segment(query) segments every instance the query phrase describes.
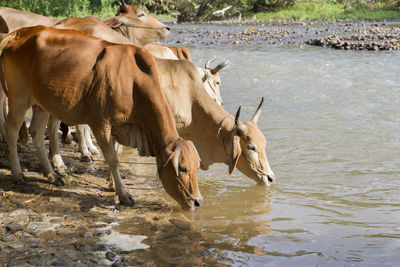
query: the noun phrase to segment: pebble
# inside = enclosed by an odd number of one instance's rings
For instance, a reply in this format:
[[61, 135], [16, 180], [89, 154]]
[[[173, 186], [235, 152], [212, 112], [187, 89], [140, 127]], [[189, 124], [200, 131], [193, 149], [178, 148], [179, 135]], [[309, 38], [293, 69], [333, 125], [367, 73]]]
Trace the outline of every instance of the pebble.
[[7, 225], [6, 228], [7, 231], [13, 233], [24, 230], [24, 228], [20, 225], [16, 223], [11, 223]]
[[[361, 29], [353, 28], [349, 28], [343, 31], [350, 34], [345, 35], [339, 34], [332, 34], [324, 38], [317, 38], [306, 41], [307, 44], [311, 45], [334, 48], [334, 49], [357, 50], [371, 50], [375, 51], [386, 50], [400, 50], [400, 28], [395, 28], [383, 27], [379, 25], [376, 25], [372, 27], [363, 26]], [[351, 27], [355, 27], [352, 24]]]
[[180, 219], [170, 219], [168, 220], [178, 228], [182, 230], [185, 230], [186, 231], [191, 229], [192, 227], [191, 223], [186, 221], [184, 221]]
[[35, 266], [44, 266], [45, 261], [43, 257], [40, 255], [33, 255], [35, 256], [31, 256], [31, 258], [29, 258], [27, 262], [32, 265]]
[[106, 258], [111, 261], [114, 261], [116, 259], [117, 255], [114, 253], [110, 251], [106, 253]]
[[56, 259], [51, 265], [51, 266], [60, 267], [69, 266], [69, 264], [65, 261], [61, 259]]
[[10, 234], [6, 234], [2, 236], [1, 241], [6, 242], [10, 242], [14, 241], [14, 236]]
[[32, 248], [37, 248], [42, 246], [43, 244], [41, 240], [34, 238], [36, 239], [31, 239], [25, 242], [25, 244]]

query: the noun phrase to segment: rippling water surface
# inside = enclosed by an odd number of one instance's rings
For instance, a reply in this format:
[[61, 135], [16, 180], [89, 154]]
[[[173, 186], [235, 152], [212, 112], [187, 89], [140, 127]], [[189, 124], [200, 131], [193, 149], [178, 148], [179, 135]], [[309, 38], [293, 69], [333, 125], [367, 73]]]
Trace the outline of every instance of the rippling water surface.
[[398, 266], [400, 259], [400, 52], [367, 52], [341, 51], [310, 47], [280, 48], [226, 47], [191, 47], [193, 61], [198, 65], [203, 65], [206, 60], [216, 55], [220, 61], [230, 60], [231, 64], [221, 72], [223, 107], [232, 113], [242, 104], [242, 120], [249, 120], [263, 95], [265, 100], [259, 126], [267, 138], [267, 153], [270, 164], [278, 179], [275, 187], [267, 188], [256, 185], [237, 170], [229, 177], [227, 165], [213, 165], [209, 171], [200, 173], [200, 184], [205, 203], [204, 207], [195, 212], [186, 214], [203, 232], [209, 242], [213, 244], [208, 253], [218, 256], [222, 263], [239, 266], [316, 266]]

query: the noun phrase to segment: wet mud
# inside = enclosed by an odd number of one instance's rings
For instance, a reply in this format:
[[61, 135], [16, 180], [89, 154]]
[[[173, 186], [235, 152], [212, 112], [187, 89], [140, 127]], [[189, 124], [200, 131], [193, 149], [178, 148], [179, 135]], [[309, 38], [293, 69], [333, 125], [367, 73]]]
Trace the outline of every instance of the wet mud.
[[284, 21], [280, 23], [272, 21], [262, 24], [253, 22], [253, 25], [249, 22], [238, 24], [231, 23], [207, 25], [192, 25], [192, 29], [187, 29], [189, 26], [183, 29], [176, 28], [174, 34], [167, 41], [167, 43], [176, 45], [209, 46], [300, 46], [310, 45], [345, 50], [400, 50], [400, 25], [392, 22], [371, 22], [363, 21], [341, 22], [330, 23], [326, 22], [320, 22], [302, 23], [294, 21]]
[[22, 149], [19, 153], [23, 170], [26, 175], [26, 184], [15, 184], [9, 169], [8, 152], [6, 144], [0, 144], [0, 266], [119, 266], [192, 265], [218, 265], [217, 259], [207, 252], [208, 245], [205, 236], [184, 217], [184, 211], [162, 198], [162, 184], [157, 180], [154, 159], [137, 157], [132, 150], [125, 152], [131, 154], [128, 160], [121, 158], [121, 170], [124, 183], [136, 202], [134, 207], [120, 206], [114, 192], [110, 190], [107, 180], [108, 170], [101, 156], [97, 157], [93, 163], [80, 163], [76, 145], [65, 145], [61, 153], [70, 171], [62, 177], [66, 185], [59, 188], [48, 183], [41, 173], [41, 168], [33, 146], [29, 141], [27, 148]]

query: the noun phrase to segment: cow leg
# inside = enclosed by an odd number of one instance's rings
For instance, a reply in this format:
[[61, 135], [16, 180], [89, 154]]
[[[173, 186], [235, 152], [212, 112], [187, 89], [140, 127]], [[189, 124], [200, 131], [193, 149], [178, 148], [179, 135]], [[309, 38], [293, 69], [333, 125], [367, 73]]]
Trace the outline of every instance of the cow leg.
[[26, 147], [28, 142], [29, 137], [28, 130], [25, 120], [24, 120], [19, 131], [19, 139], [21, 146]]
[[80, 160], [84, 162], [91, 162], [92, 160], [92, 156], [89, 150], [88, 149], [87, 144], [85, 138], [85, 125], [77, 125], [75, 126], [78, 140], [79, 150], [81, 152], [81, 156]]
[[6, 114], [6, 96], [4, 91], [1, 87], [1, 84], [0, 87], [0, 142], [4, 142], [6, 137], [5, 126], [4, 126]]
[[[114, 189], [113, 181], [113, 177], [111, 172], [109, 169], [107, 176], [108, 187], [110, 191], [113, 191]], [[114, 138], [113, 139], [111, 136], [113, 145], [115, 152], [116, 150], [116, 154], [118, 154], [119, 145]]]
[[46, 127], [49, 117], [49, 113], [34, 105], [33, 110], [33, 114], [31, 124], [29, 128], [29, 131], [31, 135], [33, 143], [37, 151], [43, 168], [44, 176], [48, 178], [49, 182], [59, 186], [64, 184], [63, 182], [54, 171], [47, 156], [44, 143], [44, 138]]
[[67, 172], [67, 168], [61, 157], [58, 139], [58, 130], [60, 126], [61, 121], [52, 116], [50, 116], [47, 126], [48, 127], [49, 139], [49, 152], [50, 156], [54, 169], [57, 173], [62, 174]]
[[111, 134], [111, 129], [109, 126], [97, 127], [93, 127], [90, 125], [92, 129], [96, 139], [103, 153], [103, 155], [111, 171], [113, 178], [116, 192], [119, 198], [120, 203], [126, 205], [130, 205], [130, 206], [134, 205], [134, 201], [129, 194], [126, 189], [121, 179], [119, 169], [119, 163], [112, 139]]
[[99, 155], [100, 155], [100, 153], [96, 146], [93, 143], [91, 135], [91, 130], [89, 126], [87, 125], [85, 125], [84, 131], [86, 143], [88, 148], [92, 155], [94, 154]]
[[24, 177], [18, 156], [17, 147], [18, 133], [21, 126], [24, 120], [26, 111], [29, 107], [25, 106], [20, 103], [16, 103], [10, 106], [10, 110], [7, 116], [4, 124], [6, 137], [8, 143], [10, 163], [11, 167], [11, 171], [18, 183], [25, 183]]
[[[65, 123], [61, 122], [60, 127], [60, 128], [62, 132], [62, 139], [61, 137], [62, 143], [67, 144], [71, 144], [73, 140], [74, 139], [69, 130], [69, 128]], [[57, 135], [58, 137], [58, 134]]]

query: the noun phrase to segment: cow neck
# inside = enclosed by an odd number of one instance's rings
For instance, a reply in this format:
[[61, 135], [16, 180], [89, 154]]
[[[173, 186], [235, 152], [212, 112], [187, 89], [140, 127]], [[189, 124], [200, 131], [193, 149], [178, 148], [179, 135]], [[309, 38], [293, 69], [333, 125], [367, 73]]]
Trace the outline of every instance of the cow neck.
[[166, 101], [162, 96], [163, 102], [159, 97], [159, 101], [166, 103], [163, 105], [159, 105], [160, 109], [154, 110], [155, 120], [151, 120], [148, 127], [152, 129], [152, 140], [151, 142], [153, 151], [155, 152], [155, 155], [160, 155], [171, 142], [171, 140], [175, 140], [179, 135], [176, 129], [172, 113]]
[[[208, 153], [197, 146], [205, 146], [212, 149], [212, 155], [207, 155], [207, 159], [211, 157], [210, 165], [217, 162], [223, 163], [227, 163], [227, 158], [231, 149], [231, 138], [234, 126], [234, 117], [219, 105], [207, 95], [204, 89], [202, 91], [194, 102], [195, 106], [193, 112], [195, 113], [193, 116], [196, 124], [193, 129], [194, 130], [193, 134], [197, 138], [192, 139], [199, 151], [201, 157], [203, 162], [202, 153]], [[208, 165], [205, 162], [203, 164]]]

